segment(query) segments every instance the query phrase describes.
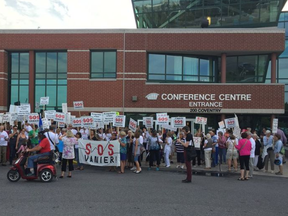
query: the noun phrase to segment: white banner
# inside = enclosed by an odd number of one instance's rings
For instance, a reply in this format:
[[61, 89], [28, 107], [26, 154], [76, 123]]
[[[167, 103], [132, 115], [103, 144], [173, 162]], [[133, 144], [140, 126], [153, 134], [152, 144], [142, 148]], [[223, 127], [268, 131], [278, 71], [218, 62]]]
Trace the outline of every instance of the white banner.
[[95, 141], [79, 139], [78, 141], [79, 145], [78, 152], [79, 150], [79, 157], [80, 163], [95, 166], [120, 166], [120, 145], [118, 140], [112, 141]]
[[83, 101], [74, 101], [73, 103], [74, 109], [83, 109], [84, 108], [84, 104]]
[[278, 125], [278, 119], [274, 118], [273, 120], [272, 133], [277, 133]]
[[94, 121], [93, 117], [89, 116], [85, 116], [81, 117], [82, 122], [82, 126], [85, 127], [93, 127], [94, 125]]
[[17, 113], [11, 113], [11, 115], [10, 113], [11, 117], [10, 121], [12, 122], [13, 121], [17, 121], [18, 117]]
[[28, 115], [28, 123], [31, 124], [37, 124], [38, 126], [39, 122], [39, 117], [38, 113], [32, 113]]
[[182, 127], [186, 126], [186, 117], [175, 117], [171, 118], [171, 126], [177, 128], [184, 128]]
[[226, 127], [227, 128], [233, 128], [238, 126], [237, 123], [238, 125], [236, 118], [228, 118], [230, 119], [226, 119], [224, 120]]
[[20, 117], [21, 114], [21, 116], [30, 114], [31, 111], [30, 104], [22, 104], [18, 107], [17, 112]]
[[92, 111], [90, 115], [94, 118], [94, 122], [103, 122], [103, 114], [101, 113], [94, 113]]
[[40, 105], [48, 105], [49, 103], [49, 97], [41, 97], [40, 100]]
[[63, 113], [67, 113], [68, 111], [67, 103], [62, 103], [62, 111]]
[[143, 117], [143, 125], [147, 126], [145, 127], [148, 128], [153, 128], [153, 117]]
[[55, 115], [54, 121], [59, 122], [66, 122], [66, 115], [63, 113], [56, 112]]
[[48, 119], [54, 119], [55, 117], [56, 111], [54, 110], [46, 110], [48, 111], [44, 111], [45, 115], [45, 118]]
[[174, 127], [170, 126], [172, 125], [168, 125], [164, 124], [166, 125], [161, 125], [162, 128], [167, 129], [171, 131], [175, 131], [176, 133], [177, 129], [178, 128]]
[[137, 123], [134, 119], [130, 118], [129, 125], [129, 129], [133, 131], [134, 133], [136, 131], [137, 127]]
[[168, 125], [169, 123], [169, 115], [168, 117], [167, 113], [156, 113], [156, 124], [161, 125]]
[[72, 121], [72, 126], [75, 127], [82, 127], [82, 119], [80, 118], [74, 118]]
[[205, 124], [206, 126], [207, 122], [207, 118], [203, 117], [196, 117], [195, 119], [195, 123], [198, 124]]
[[117, 115], [119, 116], [115, 116], [115, 118], [113, 120], [113, 126], [116, 127], [125, 127], [126, 116], [124, 115]]
[[105, 125], [108, 125], [109, 123], [113, 123], [113, 120], [116, 115], [116, 112], [104, 112], [103, 115], [103, 121]]

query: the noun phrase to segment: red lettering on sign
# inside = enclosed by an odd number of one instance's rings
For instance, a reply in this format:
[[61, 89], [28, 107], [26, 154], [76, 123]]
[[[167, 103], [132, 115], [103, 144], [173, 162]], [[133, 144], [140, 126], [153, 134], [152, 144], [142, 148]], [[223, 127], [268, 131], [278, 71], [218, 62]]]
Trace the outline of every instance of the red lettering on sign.
[[87, 143], [86, 145], [86, 149], [85, 153], [88, 155], [91, 153], [91, 149], [92, 147], [90, 143]]
[[114, 153], [113, 149], [114, 145], [110, 144], [108, 146], [109, 151], [108, 152], [109, 156], [113, 156], [114, 154]]
[[102, 145], [98, 145], [98, 155], [101, 155], [99, 156], [103, 155], [104, 149], [103, 151], [103, 146]]

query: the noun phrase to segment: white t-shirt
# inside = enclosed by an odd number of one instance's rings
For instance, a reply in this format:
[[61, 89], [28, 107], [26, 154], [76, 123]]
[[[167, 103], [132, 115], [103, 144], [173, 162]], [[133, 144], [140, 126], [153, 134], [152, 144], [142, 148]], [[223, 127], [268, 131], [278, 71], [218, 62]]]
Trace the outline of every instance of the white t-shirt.
[[8, 141], [4, 140], [8, 138], [8, 135], [6, 131], [2, 131], [4, 132], [0, 132], [0, 146], [7, 146]]
[[255, 158], [255, 146], [256, 144], [254, 139], [252, 138], [249, 139], [249, 140], [251, 143], [251, 147], [250, 158]]
[[[56, 146], [56, 143], [59, 143], [58, 135], [57, 135], [54, 133], [49, 131], [49, 132], [47, 132], [45, 133], [44, 134], [49, 141], [50, 145], [50, 149], [52, 150], [56, 150], [55, 149], [54, 145], [55, 144]], [[51, 142], [52, 141], [55, 143], [54, 144], [52, 142]], [[48, 133], [49, 133], [49, 135], [48, 137]], [[50, 139], [51, 139], [52, 140], [50, 141]], [[49, 139], [49, 137], [51, 138]]]
[[77, 133], [77, 130], [73, 129], [71, 129], [71, 133], [72, 132], [75, 137]]
[[106, 135], [105, 139], [106, 137], [106, 141], [110, 141], [110, 140], [112, 136], [112, 135], [113, 134], [110, 133], [106, 134]]
[[98, 135], [101, 139], [105, 140], [106, 136], [105, 137], [105, 133], [100, 134], [102, 133], [98, 133]]
[[140, 135], [139, 140], [139, 142], [142, 146], [143, 144], [143, 139], [144, 141], [143, 136]]
[[[29, 124], [28, 126], [26, 125], [24, 126], [25, 132], [26, 137], [27, 137], [30, 131], [33, 130], [31, 126]], [[27, 133], [27, 131], [28, 131], [28, 132]]]
[[89, 130], [87, 129], [81, 129], [80, 132], [82, 136], [82, 139], [87, 140], [88, 140]]

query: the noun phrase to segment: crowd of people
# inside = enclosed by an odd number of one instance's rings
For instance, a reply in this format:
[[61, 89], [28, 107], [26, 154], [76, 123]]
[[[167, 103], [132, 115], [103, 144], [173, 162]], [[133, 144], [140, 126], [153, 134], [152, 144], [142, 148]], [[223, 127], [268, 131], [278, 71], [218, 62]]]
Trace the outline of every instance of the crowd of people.
[[[228, 172], [237, 172], [239, 163], [241, 175], [238, 180], [247, 180], [253, 177], [253, 172], [261, 169], [267, 173], [270, 164], [270, 173], [275, 173], [275, 165], [279, 166], [279, 171], [274, 174], [279, 175], [283, 175], [283, 163], [285, 163], [285, 151], [284, 147], [287, 141], [286, 137], [282, 130], [278, 129], [277, 133], [273, 134], [264, 128], [260, 134], [252, 132], [250, 128], [242, 130], [241, 137], [237, 138], [233, 135], [233, 131], [228, 129], [225, 131], [216, 132], [213, 128], [206, 135], [199, 130], [193, 135], [187, 126], [177, 132], [165, 130], [158, 130], [144, 128], [139, 128], [134, 132], [126, 128], [118, 130], [114, 127], [105, 129], [93, 130], [85, 128], [74, 128], [70, 125], [61, 129], [51, 125], [49, 129], [39, 132], [37, 125], [30, 125], [26, 122], [19, 130], [18, 125], [14, 125], [5, 132], [4, 126], [0, 126], [0, 162], [4, 167], [8, 161], [11, 166], [13, 161], [23, 153], [28, 151], [34, 153], [27, 165], [30, 170], [29, 175], [34, 175], [32, 161], [38, 157], [51, 151], [56, 152], [56, 162], [61, 164], [61, 174], [60, 179], [64, 177], [68, 165], [68, 173], [67, 177], [71, 178], [74, 169], [73, 160], [75, 160], [77, 164], [76, 170], [84, 170], [84, 166], [80, 162], [78, 148], [78, 139], [99, 141], [103, 140], [107, 141], [114, 140], [118, 140], [120, 147], [120, 167], [118, 173], [123, 175], [128, 168], [137, 174], [141, 173], [143, 162], [147, 165], [149, 171], [154, 167], [158, 172], [162, 161], [168, 169], [171, 165], [174, 153], [177, 159], [176, 168], [187, 170], [187, 178], [181, 182], [191, 182], [191, 167], [204, 166], [206, 170], [221, 164], [228, 164]], [[194, 148], [193, 136], [201, 138], [200, 148]], [[6, 155], [8, 145], [9, 156], [6, 161]], [[110, 171], [114, 171], [116, 167], [110, 167]], [[40, 151], [40, 154], [35, 154], [36, 151]]]

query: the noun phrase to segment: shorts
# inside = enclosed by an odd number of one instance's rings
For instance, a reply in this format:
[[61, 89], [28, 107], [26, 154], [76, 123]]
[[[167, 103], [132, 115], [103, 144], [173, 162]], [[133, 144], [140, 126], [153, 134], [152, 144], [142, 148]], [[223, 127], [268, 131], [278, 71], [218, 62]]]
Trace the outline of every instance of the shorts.
[[122, 161], [126, 161], [127, 157], [127, 154], [123, 153], [120, 153], [120, 160]]
[[279, 166], [283, 165], [283, 158], [281, 154], [279, 154], [278, 158], [275, 159], [279, 159], [280, 163], [279, 165], [281, 165]]
[[134, 162], [138, 162], [139, 154], [136, 154], [136, 156], [134, 156]]
[[236, 151], [227, 151], [226, 158], [227, 159], [231, 159], [229, 160], [234, 159], [238, 159], [238, 152]]

